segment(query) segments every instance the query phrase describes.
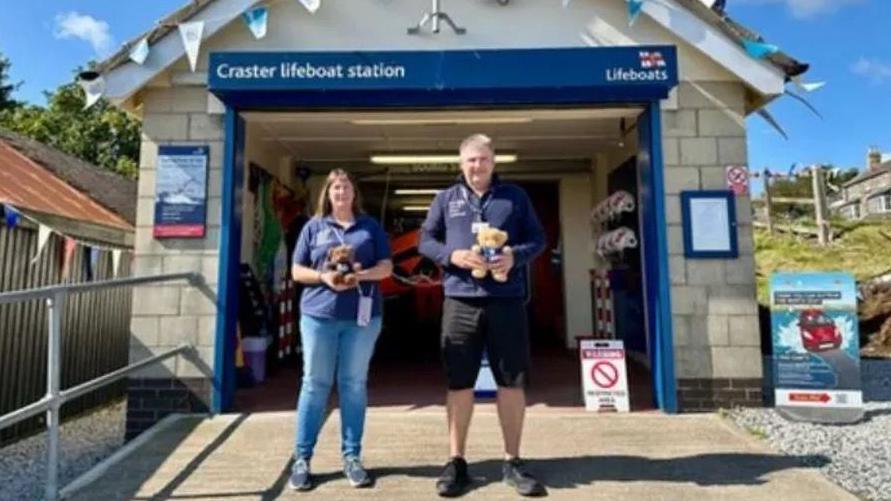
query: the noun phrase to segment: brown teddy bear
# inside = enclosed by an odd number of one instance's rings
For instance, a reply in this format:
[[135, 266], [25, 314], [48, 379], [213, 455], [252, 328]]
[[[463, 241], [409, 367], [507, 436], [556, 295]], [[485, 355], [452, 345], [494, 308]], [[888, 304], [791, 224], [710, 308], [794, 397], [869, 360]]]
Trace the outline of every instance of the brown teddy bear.
[[[483, 256], [483, 262], [492, 262], [500, 254], [511, 254], [512, 250], [509, 246], [505, 245], [508, 240], [508, 233], [496, 228], [488, 227], [486, 228], [481, 228], [477, 235], [477, 244], [472, 247], [472, 251]], [[487, 270], [483, 268], [476, 268], [472, 270], [472, 276], [478, 279], [482, 279], [487, 275]], [[498, 273], [492, 271], [493, 279], [500, 282], [507, 282], [507, 273]]]
[[346, 245], [339, 245], [329, 249], [327, 260], [324, 268], [328, 271], [335, 271], [336, 273], [332, 281], [336, 285], [340, 285], [355, 286], [358, 282], [358, 278], [354, 272], [360, 267], [359, 263], [354, 263], [354, 254], [352, 246]]

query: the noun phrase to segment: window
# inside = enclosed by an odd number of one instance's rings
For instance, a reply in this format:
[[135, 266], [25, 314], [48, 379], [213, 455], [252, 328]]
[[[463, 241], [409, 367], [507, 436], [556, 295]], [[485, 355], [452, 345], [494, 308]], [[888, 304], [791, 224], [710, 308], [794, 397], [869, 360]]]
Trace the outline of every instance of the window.
[[881, 195], [870, 198], [868, 202], [868, 211], [873, 214], [891, 212], [891, 193], [886, 193]]

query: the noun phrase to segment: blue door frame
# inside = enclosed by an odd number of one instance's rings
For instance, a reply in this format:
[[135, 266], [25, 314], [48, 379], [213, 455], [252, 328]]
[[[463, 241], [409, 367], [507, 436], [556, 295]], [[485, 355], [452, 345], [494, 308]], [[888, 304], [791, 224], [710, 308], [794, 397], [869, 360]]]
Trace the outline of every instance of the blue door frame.
[[[212, 405], [214, 413], [232, 410], [235, 389], [234, 358], [238, 302], [238, 272], [241, 244], [241, 200], [243, 187], [245, 124], [239, 113], [246, 111], [354, 110], [424, 110], [498, 108], [526, 109], [562, 107], [623, 106], [644, 108], [638, 122], [639, 140], [638, 168], [641, 181], [641, 207], [644, 223], [642, 229], [647, 320], [655, 405], [669, 414], [677, 411], [674, 371], [660, 116], [660, 102], [677, 83], [675, 51], [673, 47], [622, 48], [375, 53], [211, 53], [210, 90], [226, 104], [219, 281]], [[409, 83], [378, 82], [357, 84], [341, 81], [308, 84], [300, 82], [231, 82], [218, 79], [219, 67], [252, 61], [271, 62], [308, 58], [318, 64], [336, 62], [338, 57], [351, 61], [372, 61], [378, 56], [430, 74]], [[665, 57], [668, 76], [656, 83], [617, 84], [605, 80], [592, 66], [610, 67], [636, 65], [639, 49], [656, 50]], [[470, 70], [484, 69], [489, 81]], [[538, 75], [530, 80], [524, 76], [528, 73]]]

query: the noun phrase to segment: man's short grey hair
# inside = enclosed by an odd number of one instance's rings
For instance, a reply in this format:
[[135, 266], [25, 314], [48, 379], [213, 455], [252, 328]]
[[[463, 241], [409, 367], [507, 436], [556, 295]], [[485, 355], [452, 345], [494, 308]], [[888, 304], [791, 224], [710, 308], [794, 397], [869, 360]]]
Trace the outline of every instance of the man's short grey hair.
[[494, 148], [492, 144], [492, 140], [488, 135], [477, 133], [469, 136], [460, 143], [459, 149], [459, 153], [463, 152], [466, 148], [474, 146], [483, 146], [489, 149], [494, 155]]

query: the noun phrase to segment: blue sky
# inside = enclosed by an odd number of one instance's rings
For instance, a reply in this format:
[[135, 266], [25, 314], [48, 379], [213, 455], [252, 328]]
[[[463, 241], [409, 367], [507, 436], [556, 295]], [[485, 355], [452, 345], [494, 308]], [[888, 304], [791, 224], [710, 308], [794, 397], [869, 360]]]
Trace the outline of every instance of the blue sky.
[[[758, 32], [793, 56], [812, 65], [805, 79], [811, 81], [827, 81], [827, 87], [806, 96], [825, 115], [822, 121], [793, 99], [784, 97], [771, 104], [768, 108], [790, 134], [787, 142], [758, 117], [749, 118], [749, 164], [754, 168], [768, 167], [785, 171], [793, 163], [831, 163], [841, 167], [864, 166], [867, 146], [874, 145], [886, 152], [891, 152], [891, 36], [887, 30], [891, 19], [891, 0], [727, 0], [728, 12], [732, 17]], [[3, 13], [0, 17], [0, 49], [13, 63], [12, 80], [25, 82], [15, 97], [29, 102], [44, 103], [42, 92], [70, 80], [74, 67], [114, 51], [120, 44], [144, 30], [161, 17], [182, 4], [184, 0], [141, 0], [129, 2], [113, 2], [106, 0], [33, 0], [25, 2], [4, 0]], [[560, 2], [552, 0], [558, 9]]]

